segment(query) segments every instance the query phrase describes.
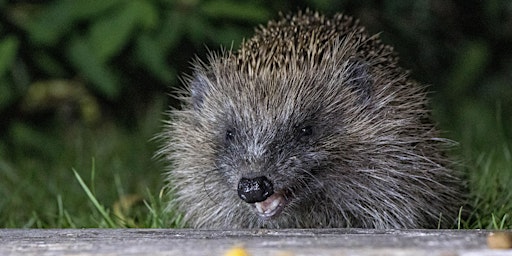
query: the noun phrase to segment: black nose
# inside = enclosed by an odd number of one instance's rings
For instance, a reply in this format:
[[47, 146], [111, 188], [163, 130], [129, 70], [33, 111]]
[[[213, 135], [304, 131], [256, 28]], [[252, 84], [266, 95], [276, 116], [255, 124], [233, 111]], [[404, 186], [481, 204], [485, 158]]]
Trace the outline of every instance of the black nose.
[[241, 199], [248, 203], [254, 203], [263, 201], [274, 193], [272, 183], [264, 176], [253, 178], [241, 178], [238, 184], [238, 194]]

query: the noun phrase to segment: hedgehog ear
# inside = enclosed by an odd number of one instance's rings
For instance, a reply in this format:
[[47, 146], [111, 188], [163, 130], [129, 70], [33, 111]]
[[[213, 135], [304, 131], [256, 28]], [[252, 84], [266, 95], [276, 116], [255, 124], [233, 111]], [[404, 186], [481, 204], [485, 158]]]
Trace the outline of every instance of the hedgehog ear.
[[209, 90], [210, 90], [211, 84], [209, 80], [205, 75], [197, 73], [195, 73], [192, 80], [190, 82], [190, 88], [191, 100], [194, 110], [198, 111], [202, 109], [204, 101], [204, 99]]
[[369, 66], [367, 62], [361, 59], [353, 58], [348, 61], [347, 68], [347, 78], [346, 83], [356, 92], [359, 97], [358, 103], [364, 104], [368, 104], [371, 98], [372, 93], [373, 89], [373, 79], [369, 69]]

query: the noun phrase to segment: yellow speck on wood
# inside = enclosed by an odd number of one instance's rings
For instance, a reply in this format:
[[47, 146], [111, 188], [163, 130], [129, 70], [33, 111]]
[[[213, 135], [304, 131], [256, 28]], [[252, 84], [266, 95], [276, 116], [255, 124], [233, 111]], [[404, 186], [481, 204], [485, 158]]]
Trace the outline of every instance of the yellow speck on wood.
[[493, 232], [488, 235], [487, 240], [487, 244], [489, 248], [494, 249], [511, 249], [512, 247], [512, 232]]
[[225, 256], [250, 256], [246, 249], [241, 246], [234, 246], [234, 247], [228, 250], [224, 255]]

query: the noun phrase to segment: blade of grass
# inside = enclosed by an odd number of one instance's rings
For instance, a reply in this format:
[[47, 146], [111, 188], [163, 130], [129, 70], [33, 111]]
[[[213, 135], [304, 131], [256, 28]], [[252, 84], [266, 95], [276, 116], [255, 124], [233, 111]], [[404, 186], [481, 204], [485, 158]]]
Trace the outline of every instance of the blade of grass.
[[117, 172], [114, 176], [114, 182], [118, 195], [119, 198], [123, 197], [125, 194], [122, 184], [120, 176]]
[[109, 227], [117, 227], [112, 219], [105, 209], [98, 201], [91, 191], [87, 186], [80, 176], [77, 172], [77, 171], [73, 169], [74, 174], [77, 180], [84, 191], [87, 195], [89, 199], [93, 204], [94, 206], [102, 216], [106, 223], [107, 223]]
[[495, 214], [493, 212], [491, 215], [492, 219], [492, 223], [493, 229], [499, 229], [499, 227], [497, 223]]
[[57, 196], [58, 213], [57, 220], [57, 224], [59, 228], [63, 228], [64, 222], [64, 213], [62, 197], [60, 194], [58, 195]]
[[148, 200], [144, 200], [143, 202], [144, 204], [147, 208], [149, 212], [147, 219], [147, 223], [146, 225], [151, 228], [160, 228], [165, 227], [166, 218], [165, 218], [161, 208], [161, 202], [160, 198], [158, 198], [154, 197], [152, 193], [150, 192], [149, 188], [146, 188], [146, 191]]
[[95, 162], [95, 158], [92, 158], [91, 173], [91, 183], [90, 185], [93, 196], [94, 195], [96, 194], [95, 189], [95, 166], [96, 166]]
[[500, 229], [505, 229], [507, 219], [509, 216], [510, 215], [506, 214], [502, 217], [502, 219], [500, 223]]
[[76, 230], [77, 226], [74, 222], [73, 222], [71, 217], [67, 211], [64, 211], [64, 216], [66, 220], [69, 225], [70, 228], [75, 228]]
[[60, 228], [68, 228], [66, 227], [76, 228], [76, 226], [72, 220], [71, 216], [69, 214], [64, 208], [63, 199], [62, 200], [62, 195], [58, 194], [57, 197], [58, 212], [57, 221], [57, 227]]

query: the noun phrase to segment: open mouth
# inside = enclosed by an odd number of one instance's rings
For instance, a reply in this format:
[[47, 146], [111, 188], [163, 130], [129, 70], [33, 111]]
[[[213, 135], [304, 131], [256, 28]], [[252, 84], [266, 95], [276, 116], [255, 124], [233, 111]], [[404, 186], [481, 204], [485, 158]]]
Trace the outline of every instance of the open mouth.
[[254, 203], [255, 208], [257, 213], [261, 218], [266, 219], [270, 219], [276, 217], [281, 213], [288, 202], [283, 192], [276, 192], [263, 201]]

